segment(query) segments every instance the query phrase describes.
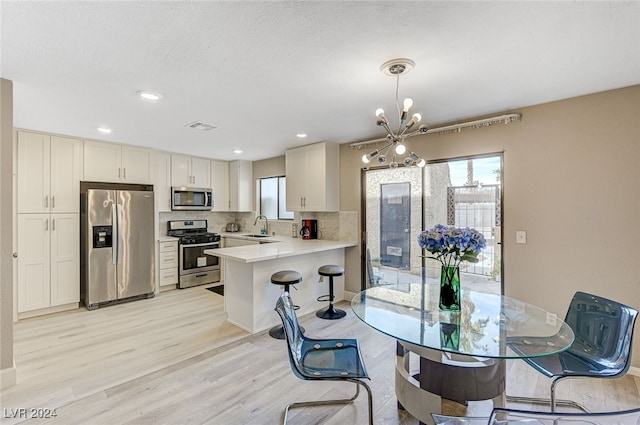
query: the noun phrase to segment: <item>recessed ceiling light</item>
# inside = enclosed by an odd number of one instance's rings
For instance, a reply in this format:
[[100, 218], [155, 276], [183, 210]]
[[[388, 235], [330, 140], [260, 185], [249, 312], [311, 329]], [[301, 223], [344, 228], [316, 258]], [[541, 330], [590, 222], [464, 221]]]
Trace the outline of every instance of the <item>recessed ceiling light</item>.
[[142, 98], [146, 100], [155, 101], [162, 99], [162, 95], [158, 93], [147, 91], [142, 91], [142, 90], [137, 92], [138, 95]]
[[307, 136], [307, 134], [303, 133], [299, 133], [295, 135], [299, 138], [306, 138]]
[[112, 130], [110, 128], [101, 126], [102, 127], [97, 127], [97, 130], [102, 133], [104, 134], [108, 134], [112, 132]]
[[239, 149], [235, 149], [234, 148], [233, 153], [238, 154], [242, 154], [243, 152], [243, 150]]

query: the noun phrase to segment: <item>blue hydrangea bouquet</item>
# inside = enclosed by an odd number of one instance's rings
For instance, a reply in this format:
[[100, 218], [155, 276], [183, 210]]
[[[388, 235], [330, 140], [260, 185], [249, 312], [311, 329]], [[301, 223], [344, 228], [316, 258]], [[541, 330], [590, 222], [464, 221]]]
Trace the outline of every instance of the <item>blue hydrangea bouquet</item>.
[[461, 228], [437, 224], [431, 229], [422, 231], [418, 237], [419, 246], [433, 255], [427, 258], [432, 258], [441, 262], [443, 266], [452, 266], [457, 267], [461, 262], [466, 261], [473, 263], [479, 262], [478, 256], [481, 250], [486, 247], [486, 242], [484, 236], [479, 231], [469, 228]]

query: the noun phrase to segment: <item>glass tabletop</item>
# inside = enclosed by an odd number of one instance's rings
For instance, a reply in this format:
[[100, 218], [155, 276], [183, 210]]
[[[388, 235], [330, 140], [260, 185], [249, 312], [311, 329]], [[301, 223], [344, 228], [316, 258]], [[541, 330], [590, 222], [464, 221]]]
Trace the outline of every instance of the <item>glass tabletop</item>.
[[351, 303], [354, 313], [365, 323], [377, 330], [399, 340], [424, 347], [458, 354], [492, 358], [509, 358], [540, 357], [563, 351], [572, 344], [574, 337], [573, 331], [563, 320], [539, 307], [505, 296], [462, 288], [461, 311], [455, 312], [439, 310], [439, 284], [411, 283], [373, 287], [356, 294]]

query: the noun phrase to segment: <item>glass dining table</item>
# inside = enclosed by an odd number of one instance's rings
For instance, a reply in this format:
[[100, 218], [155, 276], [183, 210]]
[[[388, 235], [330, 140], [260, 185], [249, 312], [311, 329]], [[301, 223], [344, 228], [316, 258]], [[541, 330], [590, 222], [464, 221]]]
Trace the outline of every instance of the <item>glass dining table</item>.
[[442, 397], [466, 405], [469, 401], [492, 400], [494, 407], [504, 407], [506, 400], [506, 359], [546, 356], [565, 350], [573, 343], [574, 335], [570, 327], [554, 314], [534, 305], [502, 295], [478, 291], [463, 286], [460, 311], [444, 311], [439, 309], [439, 284], [423, 283], [379, 285], [362, 291], [353, 298], [351, 304], [354, 313], [367, 325], [397, 340], [395, 390], [399, 405], [422, 423], [433, 423], [429, 413], [440, 413]]

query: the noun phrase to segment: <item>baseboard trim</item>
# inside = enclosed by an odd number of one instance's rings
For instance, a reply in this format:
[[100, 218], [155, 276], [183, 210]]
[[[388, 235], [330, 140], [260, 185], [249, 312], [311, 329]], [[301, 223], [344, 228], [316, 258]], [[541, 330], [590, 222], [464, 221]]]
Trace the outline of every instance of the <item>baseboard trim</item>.
[[640, 367], [630, 367], [628, 373], [635, 376], [640, 377]]
[[15, 360], [12, 367], [3, 369], [0, 370], [0, 389], [4, 389], [14, 385], [17, 383], [17, 369], [16, 371]]
[[353, 298], [357, 293], [353, 293], [345, 290], [344, 293], [343, 299], [348, 302], [350, 303]]

